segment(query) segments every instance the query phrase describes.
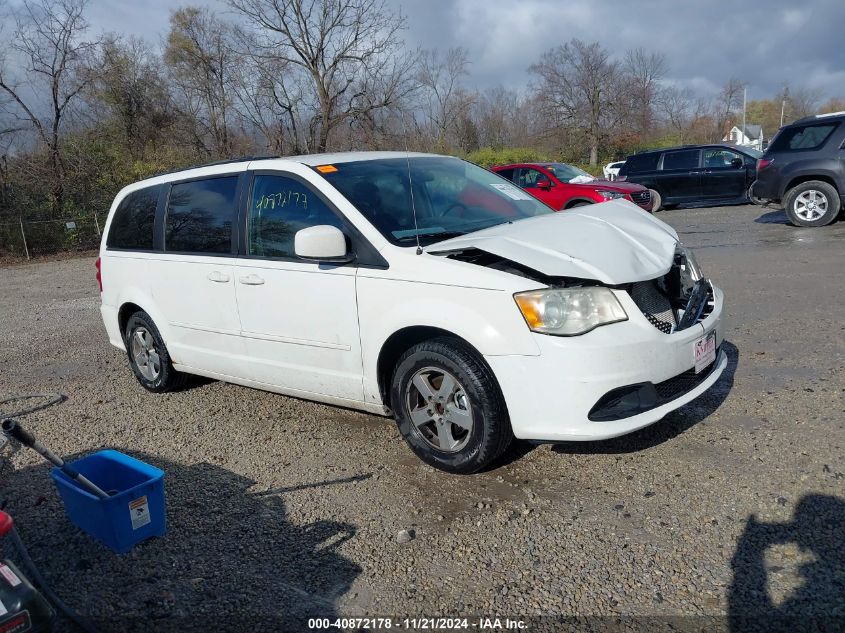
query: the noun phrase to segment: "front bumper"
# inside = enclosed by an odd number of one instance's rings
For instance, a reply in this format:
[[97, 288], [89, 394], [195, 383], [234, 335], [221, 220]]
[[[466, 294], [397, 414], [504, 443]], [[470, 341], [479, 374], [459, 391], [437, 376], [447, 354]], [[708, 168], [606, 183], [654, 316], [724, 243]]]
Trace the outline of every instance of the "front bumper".
[[616, 294], [629, 316], [628, 321], [601, 327], [585, 335], [573, 337], [556, 337], [539, 334], [533, 335], [541, 352], [539, 356], [490, 356], [486, 357], [497, 378], [507, 404], [514, 435], [521, 439], [544, 441], [582, 441], [606, 439], [626, 434], [651, 424], [702, 394], [714, 384], [727, 366], [727, 357], [723, 350], [719, 351], [715, 362], [704, 379], [691, 381], [692, 386], [675, 397], [641, 413], [610, 421], [593, 421], [589, 414], [605, 395], [616, 389], [642, 383], [660, 384], [679, 378], [694, 367], [694, 343], [711, 332], [716, 332], [717, 349], [724, 341], [723, 292], [714, 287], [714, 309], [705, 319], [680, 332], [665, 335], [648, 322], [627, 293], [620, 291]]

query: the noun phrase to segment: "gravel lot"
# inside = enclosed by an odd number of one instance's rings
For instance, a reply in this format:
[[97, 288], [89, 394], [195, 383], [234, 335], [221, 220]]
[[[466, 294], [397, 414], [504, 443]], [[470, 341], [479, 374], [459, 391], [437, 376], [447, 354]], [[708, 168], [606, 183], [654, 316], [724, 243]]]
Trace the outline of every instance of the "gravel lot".
[[[811, 626], [811, 617], [826, 618], [827, 630], [845, 630], [845, 274], [845, 222], [817, 230], [787, 226], [782, 211], [748, 206], [663, 211], [727, 297], [729, 369], [711, 392], [644, 431], [608, 442], [515, 447], [499, 466], [477, 476], [449, 476], [423, 465], [409, 452], [391, 420], [215, 382], [196, 380], [186, 391], [160, 396], [146, 393], [135, 381], [122, 354], [108, 345], [99, 316], [92, 258], [0, 268], [0, 399], [19, 392], [60, 391], [68, 396], [63, 404], [24, 418], [44, 443], [62, 455], [80, 455], [111, 446], [157, 465], [167, 471], [168, 535], [116, 556], [68, 524], [45, 465], [27, 451], [2, 450], [2, 496], [32, 554], [61, 597], [109, 631], [305, 630], [308, 616], [639, 616], [633, 619], [587, 618], [578, 624], [604, 630], [614, 625], [679, 630], [750, 630], [758, 619], [776, 614], [798, 618], [787, 625], [797, 630]], [[561, 621], [534, 618], [528, 630], [564, 630]], [[396, 542], [402, 528], [415, 535], [409, 543]]]

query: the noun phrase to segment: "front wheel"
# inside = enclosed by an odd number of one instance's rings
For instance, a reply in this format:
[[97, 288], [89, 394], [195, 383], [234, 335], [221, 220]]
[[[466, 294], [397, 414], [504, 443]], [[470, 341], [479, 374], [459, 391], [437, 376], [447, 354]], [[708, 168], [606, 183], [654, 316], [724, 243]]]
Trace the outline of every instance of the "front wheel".
[[652, 203], [652, 213], [656, 213], [662, 210], [662, 198], [661, 194], [657, 191], [653, 189], [649, 189], [651, 197]]
[[784, 207], [789, 220], [793, 225], [808, 227], [819, 227], [832, 223], [838, 215], [841, 209], [841, 201], [837, 190], [828, 183], [821, 181], [807, 181], [792, 188], [786, 193]]
[[757, 206], [767, 206], [768, 202], [766, 199], [760, 198], [753, 194], [753, 183], [749, 187], [747, 193], [747, 198], [750, 203]]
[[490, 368], [474, 350], [458, 339], [444, 337], [422, 342], [409, 349], [399, 360], [394, 371], [391, 389], [391, 400], [400, 432], [416, 455], [431, 466], [452, 473], [473, 473], [487, 466], [505, 450], [513, 438], [504, 399]]

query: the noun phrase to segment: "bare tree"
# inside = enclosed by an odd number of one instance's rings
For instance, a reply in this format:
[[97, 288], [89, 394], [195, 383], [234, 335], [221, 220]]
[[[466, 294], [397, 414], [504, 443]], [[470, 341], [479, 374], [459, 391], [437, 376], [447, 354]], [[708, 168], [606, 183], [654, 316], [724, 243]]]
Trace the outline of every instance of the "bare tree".
[[[195, 117], [202, 131], [211, 137], [213, 146], [206, 149], [207, 153], [219, 156], [228, 156], [232, 148], [230, 133], [230, 118], [232, 78], [237, 73], [235, 56], [230, 42], [231, 28], [208, 9], [186, 7], [175, 11], [171, 16], [170, 22], [171, 26], [164, 55], [165, 62], [171, 67], [176, 84], [181, 88], [188, 112]], [[197, 136], [197, 140], [202, 144], [202, 134]]]
[[332, 131], [342, 124], [365, 117], [375, 110], [393, 106], [413, 87], [409, 70], [414, 57], [402, 50], [399, 34], [404, 25], [404, 19], [387, 11], [383, 0], [229, 0], [229, 4], [248, 20], [247, 28], [251, 36], [250, 54], [255, 58], [286, 66], [289, 74], [298, 73], [308, 82], [293, 80], [300, 86], [307, 86], [310, 95], [302, 95], [305, 101], [313, 100], [315, 111], [308, 122], [306, 147], [310, 151], [326, 151]]
[[[88, 27], [83, 15], [87, 0], [24, 0], [14, 15], [15, 30], [9, 47], [22, 65], [22, 71], [17, 79], [10, 76], [6, 69], [6, 59], [0, 57], [0, 89], [10, 97], [16, 118], [24, 122], [34, 130], [48, 152], [51, 181], [50, 210], [57, 215], [64, 209], [65, 169], [61, 148], [63, 125], [67, 112], [93, 78], [84, 70], [98, 43], [82, 39]], [[43, 114], [43, 94], [48, 102], [47, 114]]]
[[804, 87], [795, 89], [789, 90], [787, 98], [787, 112], [788, 120], [794, 120], [818, 113], [820, 104], [823, 97], [823, 90]]
[[679, 88], [675, 86], [667, 86], [661, 92], [657, 104], [658, 109], [662, 114], [666, 123], [678, 137], [681, 143], [685, 143], [695, 100], [692, 90], [688, 88]]
[[234, 80], [234, 97], [236, 101], [238, 114], [244, 123], [255, 128], [263, 138], [265, 148], [270, 152], [281, 155], [301, 153], [306, 143], [303, 89], [292, 75], [288, 74], [288, 64], [282, 60], [271, 59], [267, 60], [257, 59], [245, 54], [244, 58], [246, 62]]
[[523, 111], [521, 100], [516, 92], [499, 85], [488, 89], [481, 93], [475, 101], [473, 115], [478, 123], [479, 131], [479, 141], [481, 145], [499, 149], [516, 143], [514, 124], [515, 117]]
[[587, 44], [575, 38], [568, 43], [544, 53], [539, 62], [531, 66], [529, 70], [540, 78], [540, 82], [536, 89], [536, 93], [546, 112], [561, 124], [573, 126], [585, 135], [589, 148], [589, 160], [591, 165], [597, 165], [599, 147], [606, 135], [620, 120], [619, 102], [624, 92], [620, 86], [620, 70], [618, 64], [610, 59], [610, 54], [597, 43]]
[[645, 136], [651, 132], [656, 104], [660, 97], [661, 87], [659, 82], [664, 78], [667, 68], [665, 56], [659, 53], [648, 52], [643, 47], [627, 51], [623, 66], [627, 88], [627, 94], [632, 101], [633, 127], [640, 135]]
[[745, 84], [735, 77], [731, 77], [714, 100], [714, 115], [713, 117], [715, 124], [714, 134], [711, 140], [716, 141], [720, 140], [728, 130], [727, 128], [735, 113], [742, 106], [743, 92]]
[[173, 123], [174, 117], [171, 97], [160, 71], [161, 60], [142, 40], [131, 37], [124, 39], [112, 35], [103, 41], [95, 70], [95, 77], [88, 95], [91, 110], [100, 120], [111, 114], [126, 143], [132, 157], [137, 160], [143, 157], [147, 145], [159, 141]]
[[417, 79], [420, 85], [421, 105], [428, 123], [432, 130], [434, 138], [433, 146], [441, 150], [447, 148], [449, 135], [457, 133], [459, 127], [466, 124], [466, 119], [473, 102], [472, 96], [462, 89], [460, 82], [468, 73], [469, 60], [466, 49], [459, 47], [450, 49], [442, 56], [436, 49], [423, 51], [420, 56]]

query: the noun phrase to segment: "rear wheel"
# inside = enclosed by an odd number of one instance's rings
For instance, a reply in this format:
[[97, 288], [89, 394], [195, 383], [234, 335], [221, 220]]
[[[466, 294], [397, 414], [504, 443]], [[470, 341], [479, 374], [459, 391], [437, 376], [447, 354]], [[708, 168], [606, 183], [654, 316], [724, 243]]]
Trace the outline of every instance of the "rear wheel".
[[660, 193], [653, 189], [649, 189], [651, 197], [652, 203], [652, 212], [655, 213], [659, 212], [662, 208], [662, 197]]
[[841, 201], [838, 193], [834, 187], [824, 181], [807, 181], [794, 187], [786, 193], [784, 206], [787, 216], [791, 223], [798, 226], [813, 227], [825, 226], [835, 220], [841, 209]]
[[594, 203], [592, 203], [584, 201], [579, 201], [572, 204], [567, 208], [571, 208], [569, 209], [580, 207], [587, 206]]
[[183, 386], [187, 380], [187, 375], [177, 371], [173, 368], [169, 353], [155, 324], [147, 312], [139, 311], [129, 317], [125, 330], [125, 342], [131, 368], [137, 379], [144, 388], [150, 391], [160, 393], [174, 390]]
[[416, 455], [425, 462], [439, 469], [454, 473], [473, 473], [487, 466], [505, 450], [513, 438], [505, 403], [492, 371], [474, 350], [458, 339], [443, 337], [423, 342], [411, 348], [399, 359], [394, 372], [391, 389], [391, 402], [400, 432]]

